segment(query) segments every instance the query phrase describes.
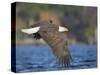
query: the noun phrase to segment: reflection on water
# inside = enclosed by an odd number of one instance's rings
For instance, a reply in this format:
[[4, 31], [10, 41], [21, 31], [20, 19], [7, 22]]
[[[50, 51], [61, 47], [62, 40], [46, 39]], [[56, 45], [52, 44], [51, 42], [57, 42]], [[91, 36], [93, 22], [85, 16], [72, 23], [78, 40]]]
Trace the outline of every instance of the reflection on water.
[[71, 69], [77, 69], [92, 68], [96, 68], [97, 64], [97, 49], [96, 45], [71, 45], [68, 47], [70, 51], [72, 56], [72, 60], [70, 66], [68, 68], [64, 68], [60, 65], [59, 64], [57, 60], [53, 54], [51, 48], [47, 47], [49, 46], [39, 45], [41, 46], [20, 46], [19, 48], [19, 45], [16, 49], [16, 68], [17, 72], [24, 72], [39, 71], [49, 71], [56, 70]]

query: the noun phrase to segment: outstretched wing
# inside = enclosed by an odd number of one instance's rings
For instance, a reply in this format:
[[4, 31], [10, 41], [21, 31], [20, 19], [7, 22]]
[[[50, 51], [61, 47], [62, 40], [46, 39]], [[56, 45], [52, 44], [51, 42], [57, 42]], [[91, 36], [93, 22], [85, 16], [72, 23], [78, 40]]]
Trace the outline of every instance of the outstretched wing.
[[[54, 55], [58, 58], [60, 63], [65, 66], [67, 66], [69, 64], [70, 60], [70, 55], [69, 51], [67, 47], [67, 40], [66, 33], [63, 32], [61, 30], [63, 29], [58, 30], [60, 29], [59, 28], [58, 26], [56, 27], [55, 25], [51, 24], [51, 21], [50, 23], [46, 22], [47, 23], [43, 22], [41, 24], [42, 26], [41, 27], [28, 29], [23, 29], [22, 32], [29, 34], [34, 34], [35, 36], [34, 37], [38, 39], [38, 38], [42, 37], [48, 45], [52, 48]], [[60, 31], [61, 31], [60, 33], [59, 31]]]
[[[69, 64], [70, 60], [70, 55], [69, 51], [67, 47], [67, 41], [66, 34], [65, 33], [61, 33], [56, 31], [45, 31], [47, 32], [43, 31], [40, 31], [39, 33], [41, 36], [52, 49], [54, 54], [59, 60], [59, 61], [62, 65], [67, 66]], [[49, 29], [48, 28], [48, 30], [49, 30]]]

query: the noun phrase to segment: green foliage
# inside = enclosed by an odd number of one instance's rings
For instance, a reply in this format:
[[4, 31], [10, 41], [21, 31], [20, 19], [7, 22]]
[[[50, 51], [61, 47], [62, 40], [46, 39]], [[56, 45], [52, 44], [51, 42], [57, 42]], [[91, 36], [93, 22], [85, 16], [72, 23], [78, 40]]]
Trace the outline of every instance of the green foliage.
[[[34, 20], [32, 21], [37, 21], [41, 19], [40, 17], [41, 13], [41, 12], [45, 11], [43, 12], [48, 12], [52, 13], [51, 12], [56, 14], [56, 16], [58, 16], [61, 22], [62, 23], [69, 25], [68, 27], [71, 27], [69, 28], [71, 32], [70, 34], [76, 36], [76, 37], [73, 38], [77, 38], [78, 35], [79, 38], [87, 39], [86, 38], [82, 38], [85, 37], [87, 37], [88, 40], [88, 38], [92, 36], [94, 39], [96, 38], [91, 35], [93, 35], [96, 29], [97, 25], [97, 9], [96, 7], [92, 7], [78, 6], [74, 6], [58, 5], [44, 4], [28, 3], [17, 3], [17, 9], [19, 9], [19, 13], [20, 12], [28, 19], [32, 18]], [[18, 38], [19, 36], [21, 40], [23, 37], [23, 35], [22, 34], [18, 34]], [[70, 17], [70, 16], [72, 16], [71, 20]], [[68, 21], [70, 22], [67, 22]]]

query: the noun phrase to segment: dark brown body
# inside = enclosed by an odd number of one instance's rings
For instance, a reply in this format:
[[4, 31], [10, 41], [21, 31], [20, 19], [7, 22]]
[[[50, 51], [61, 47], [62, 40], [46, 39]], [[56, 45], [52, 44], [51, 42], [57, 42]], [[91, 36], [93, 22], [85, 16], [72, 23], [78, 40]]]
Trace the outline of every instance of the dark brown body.
[[67, 32], [59, 32], [58, 30], [58, 26], [51, 24], [53, 23], [44, 22], [46, 23], [41, 23], [42, 25], [41, 24], [40, 29], [38, 33], [50, 47], [51, 47], [54, 54], [58, 59], [60, 64], [65, 65], [63, 66], [67, 66], [69, 64], [70, 60], [70, 55], [69, 51], [67, 47], [67, 34], [66, 36]]

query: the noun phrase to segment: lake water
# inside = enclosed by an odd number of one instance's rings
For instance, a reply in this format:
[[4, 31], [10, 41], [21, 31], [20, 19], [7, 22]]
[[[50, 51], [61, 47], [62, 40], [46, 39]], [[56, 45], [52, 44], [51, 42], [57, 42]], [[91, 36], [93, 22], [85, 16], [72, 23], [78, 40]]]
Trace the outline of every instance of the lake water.
[[52, 52], [52, 49], [45, 45], [33, 46], [35, 45], [31, 46], [33, 45], [27, 46], [17, 46], [16, 49], [16, 71], [19, 72], [30, 72], [45, 71], [63, 70], [67, 69], [65, 70], [68, 71], [66, 70], [80, 69], [95, 68], [97, 67], [97, 46], [95, 45], [81, 45], [83, 44], [79, 45], [79, 44], [77, 45], [72, 45], [68, 46], [69, 49], [72, 56], [72, 60], [68, 68], [64, 68], [60, 65], [59, 65], [58, 61], [55, 57]]

